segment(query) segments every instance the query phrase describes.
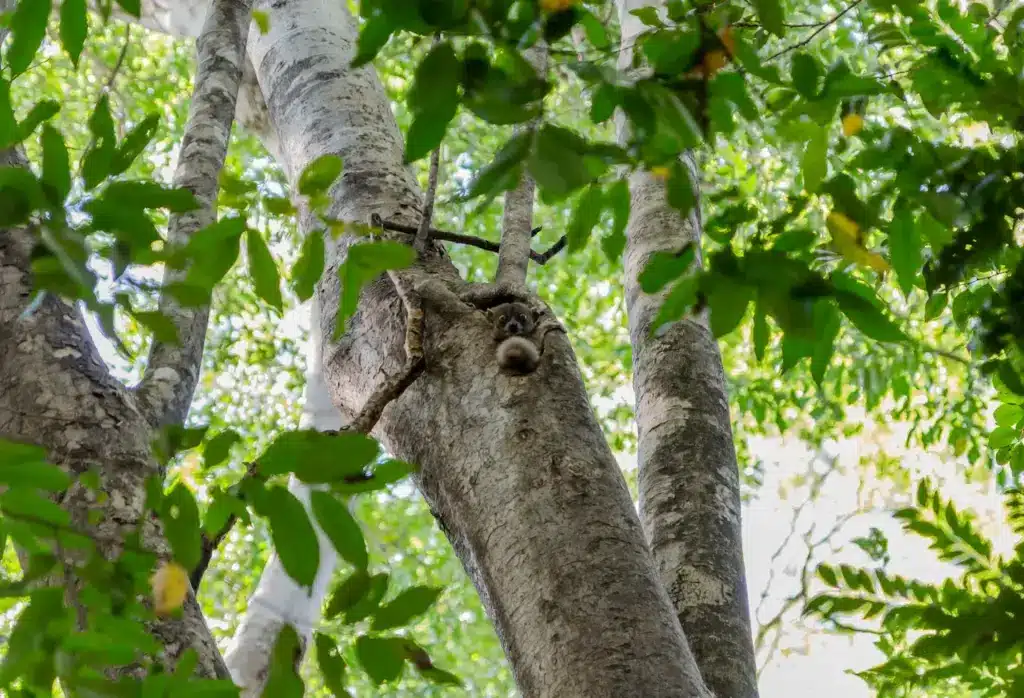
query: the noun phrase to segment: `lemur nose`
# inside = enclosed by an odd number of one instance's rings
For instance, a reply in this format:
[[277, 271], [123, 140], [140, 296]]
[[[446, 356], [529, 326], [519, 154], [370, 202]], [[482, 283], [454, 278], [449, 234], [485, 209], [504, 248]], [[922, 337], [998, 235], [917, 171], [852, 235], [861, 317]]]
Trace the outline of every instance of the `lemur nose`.
[[507, 328], [509, 332], [514, 333], [518, 333], [523, 329], [520, 323], [513, 321], [509, 322]]

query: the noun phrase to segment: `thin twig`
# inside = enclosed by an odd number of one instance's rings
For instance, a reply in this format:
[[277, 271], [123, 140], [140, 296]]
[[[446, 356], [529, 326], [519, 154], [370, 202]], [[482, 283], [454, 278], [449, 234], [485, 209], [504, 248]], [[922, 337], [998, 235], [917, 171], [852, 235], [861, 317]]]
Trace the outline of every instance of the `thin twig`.
[[[490, 252], [497, 253], [500, 249], [500, 244], [483, 238], [455, 233], [432, 228], [429, 231], [429, 239], [438, 240], [475, 247]], [[530, 256], [531, 261], [543, 265], [566, 246], [566, 237], [564, 236], [545, 252], [531, 251]], [[380, 227], [390, 231], [413, 235], [417, 234], [419, 227], [387, 221], [380, 221]], [[530, 236], [534, 236], [543, 229], [539, 226], [532, 229]]]
[[808, 44], [819, 34], [827, 28], [835, 23], [849, 12], [858, 6], [864, 0], [855, 0], [847, 7], [838, 13], [801, 41], [782, 49], [764, 61], [769, 62], [788, 52], [804, 46]]
[[440, 144], [431, 154], [427, 188], [421, 221], [415, 233], [414, 247], [421, 256], [425, 251], [431, 238], [430, 227], [432, 220], [434, 204], [438, 184], [440, 160]]

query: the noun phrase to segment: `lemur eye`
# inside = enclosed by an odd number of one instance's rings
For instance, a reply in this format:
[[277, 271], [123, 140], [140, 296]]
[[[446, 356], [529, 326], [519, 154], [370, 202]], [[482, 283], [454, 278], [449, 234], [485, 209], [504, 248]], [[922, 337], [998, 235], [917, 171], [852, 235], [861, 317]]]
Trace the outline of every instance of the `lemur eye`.
[[501, 315], [499, 319], [499, 322], [503, 324], [506, 322], [507, 318], [505, 315]]

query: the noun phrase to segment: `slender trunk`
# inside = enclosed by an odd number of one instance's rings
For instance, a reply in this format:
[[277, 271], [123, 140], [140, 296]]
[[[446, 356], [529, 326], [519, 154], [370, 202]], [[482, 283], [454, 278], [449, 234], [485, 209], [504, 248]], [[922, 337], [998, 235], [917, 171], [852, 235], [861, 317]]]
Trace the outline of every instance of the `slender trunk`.
[[[630, 177], [631, 213], [626, 232], [625, 287], [633, 355], [638, 445], [640, 516], [661, 575], [706, 683], [721, 698], [756, 698], [757, 690], [742, 548], [738, 472], [721, 356], [705, 317], [688, 318], [661, 328], [655, 337], [650, 330], [666, 293], [645, 295], [638, 282], [639, 273], [656, 251], [678, 251], [688, 241], [700, 247], [700, 219], [697, 211], [683, 219], [667, 202], [663, 182], [643, 170]], [[621, 69], [630, 70], [634, 42], [645, 27], [629, 10], [663, 3], [659, 0], [618, 0], [622, 35]], [[686, 155], [685, 162], [697, 182], [692, 156]]]
[[[463, 561], [496, 626], [524, 696], [706, 696], [670, 604], [657, 576], [625, 484], [590, 408], [574, 356], [564, 335], [550, 333], [540, 370], [528, 377], [509, 377], [497, 372], [490, 324], [484, 314], [460, 302], [451, 290], [465, 287], [452, 266], [436, 249], [429, 250], [415, 270], [426, 304], [426, 371], [384, 414], [375, 431], [392, 454], [420, 465], [418, 484]], [[372, 213], [415, 226], [421, 199], [409, 170], [401, 164], [402, 142], [382, 89], [371, 69], [350, 70], [356, 34], [352, 19], [340, 4], [297, 0], [260, 5], [270, 16], [270, 32], [254, 40], [250, 54], [281, 145], [283, 164], [293, 182], [309, 161], [327, 152], [341, 155], [346, 171], [333, 191], [329, 215], [342, 220], [367, 221]], [[328, 240], [331, 255], [317, 291], [324, 334], [325, 379], [337, 404], [350, 413], [359, 409], [384, 376], [393, 375], [404, 364], [402, 312], [392, 285], [385, 276], [367, 288], [345, 334], [338, 342], [328, 340], [341, 297], [337, 267], [352, 239]], [[311, 216], [303, 216], [304, 227], [314, 229]]]
[[[226, 663], [236, 684], [242, 687], [241, 698], [254, 698], [261, 695], [268, 675], [272, 650], [282, 627], [287, 624], [295, 627], [306, 648], [321, 616], [322, 605], [328, 590], [328, 586], [338, 561], [337, 553], [311, 513], [310, 519], [317, 533], [320, 565], [312, 590], [300, 586], [287, 573], [275, 553], [268, 561], [225, 656]], [[307, 360], [307, 381], [301, 427], [324, 431], [339, 429], [343, 423], [343, 416], [332, 403], [323, 379], [319, 319], [314, 302], [311, 326], [311, 339]], [[292, 478], [288, 487], [309, 510], [310, 486]]]

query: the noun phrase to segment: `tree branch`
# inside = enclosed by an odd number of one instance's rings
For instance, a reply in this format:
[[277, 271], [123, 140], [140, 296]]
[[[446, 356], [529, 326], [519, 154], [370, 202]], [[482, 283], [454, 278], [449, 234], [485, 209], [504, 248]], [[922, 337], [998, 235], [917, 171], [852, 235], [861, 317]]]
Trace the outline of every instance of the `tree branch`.
[[[529, 261], [532, 257], [531, 242], [531, 233], [536, 185], [532, 177], [524, 171], [517, 186], [505, 192], [501, 239], [495, 283], [499, 285], [525, 287]], [[525, 57], [541, 75], [546, 72], [548, 58], [547, 47], [544, 42], [539, 42], [525, 52]], [[528, 130], [536, 129], [539, 121], [535, 120], [524, 128]]]
[[426, 249], [431, 239], [431, 225], [439, 175], [440, 159], [440, 144], [431, 155], [427, 189], [425, 195], [425, 199], [421, 222], [415, 234], [414, 247], [418, 253], [422, 255]]
[[[173, 185], [190, 189], [200, 206], [197, 210], [171, 216], [168, 228], [167, 242], [175, 247], [184, 244], [198, 231], [215, 221], [219, 177], [226, 156], [244, 64], [251, 12], [250, 0], [216, 0], [210, 7], [202, 32], [197, 40], [198, 66], [194, 91]], [[210, 307], [181, 308], [169, 294], [163, 293], [160, 300], [160, 311], [171, 318], [177, 331], [179, 344], [173, 345], [154, 340], [145, 373], [135, 390], [144, 415], [151, 425], [182, 424], [186, 417], [199, 376]], [[180, 280], [184, 273], [167, 268], [163, 284]]]
[[[430, 228], [429, 233], [429, 239], [443, 241], [475, 247], [489, 252], [498, 253], [500, 249], [500, 244], [480, 237], [466, 235]], [[538, 264], [543, 265], [564, 248], [567, 243], [567, 236], [563, 236], [545, 252], [530, 251], [530, 260]], [[386, 230], [413, 235], [417, 235], [418, 227], [388, 221], [381, 221], [379, 226]], [[540, 232], [543, 227], [536, 227], [531, 230], [531, 237]]]
[[809, 44], [815, 37], [830, 26], [834, 24], [845, 15], [859, 5], [864, 0], [855, 0], [851, 4], [830, 19], [823, 23], [813, 32], [804, 39], [792, 45], [782, 49], [765, 60], [765, 62], [769, 62], [777, 58], [786, 53]]

